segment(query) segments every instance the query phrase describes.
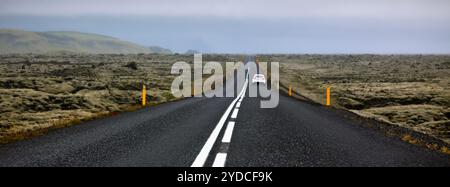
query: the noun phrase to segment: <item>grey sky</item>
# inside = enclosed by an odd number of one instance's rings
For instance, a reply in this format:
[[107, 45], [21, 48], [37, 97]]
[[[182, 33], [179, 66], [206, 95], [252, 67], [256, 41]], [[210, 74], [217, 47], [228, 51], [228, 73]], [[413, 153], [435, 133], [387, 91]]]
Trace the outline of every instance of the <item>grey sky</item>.
[[133, 1], [103, 0], [0, 0], [0, 28], [14, 28], [41, 31], [50, 30], [73, 30], [110, 35], [145, 45], [159, 45], [181, 52], [192, 48], [207, 52], [236, 52], [267, 53], [274, 52], [289, 53], [293, 52], [306, 53], [450, 53], [450, 1], [446, 0], [284, 0], [225, 0], [221, 1], [207, 0], [137, 0]]

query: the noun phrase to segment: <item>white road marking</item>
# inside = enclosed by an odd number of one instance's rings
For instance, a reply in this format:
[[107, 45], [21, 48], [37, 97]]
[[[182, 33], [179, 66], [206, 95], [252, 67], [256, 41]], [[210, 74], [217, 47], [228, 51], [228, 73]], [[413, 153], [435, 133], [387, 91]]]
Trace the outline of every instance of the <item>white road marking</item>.
[[237, 115], [239, 111], [239, 109], [235, 108], [231, 116], [231, 118], [235, 119], [236, 117], [237, 119]]
[[239, 108], [241, 104], [241, 102], [239, 102], [236, 104], [236, 108]]
[[213, 164], [212, 167], [224, 167], [225, 165], [225, 164], [227, 153], [218, 153], [216, 156]]
[[228, 123], [223, 137], [222, 142], [226, 143], [230, 143], [232, 134], [233, 132], [234, 127], [235, 123], [236, 122], [231, 121], [229, 122]]
[[242, 95], [244, 95], [245, 91], [244, 92], [244, 93], [240, 96], [239, 102], [242, 102], [243, 98], [243, 96]]
[[241, 91], [235, 99], [234, 99], [225, 112], [222, 116], [218, 123], [209, 137], [198, 155], [191, 166], [192, 167], [203, 167], [216, 140], [222, 128], [235, 104], [245, 91], [248, 83], [248, 79], [246, 79], [246, 80], [243, 87]]
[[243, 101], [241, 100], [245, 97], [246, 91], [247, 89], [245, 89], [243, 94], [242, 95], [240, 100]]

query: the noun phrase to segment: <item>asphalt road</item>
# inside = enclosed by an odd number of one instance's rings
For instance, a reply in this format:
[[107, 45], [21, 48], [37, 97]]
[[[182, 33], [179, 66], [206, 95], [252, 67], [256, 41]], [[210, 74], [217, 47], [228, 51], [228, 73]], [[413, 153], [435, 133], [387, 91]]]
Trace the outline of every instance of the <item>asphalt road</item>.
[[271, 109], [260, 109], [260, 97], [248, 97], [246, 90], [237, 89], [236, 94], [242, 93], [242, 97], [226, 98], [209, 98], [203, 97], [186, 99], [119, 115], [53, 131], [46, 135], [19, 142], [0, 146], [0, 166], [188, 166], [206, 167], [215, 166], [379, 166], [450, 166], [450, 156], [409, 144], [395, 138], [389, 137], [374, 129], [363, 127], [362, 123], [341, 116], [336, 112], [325, 107], [311, 104], [281, 95], [278, 107]]

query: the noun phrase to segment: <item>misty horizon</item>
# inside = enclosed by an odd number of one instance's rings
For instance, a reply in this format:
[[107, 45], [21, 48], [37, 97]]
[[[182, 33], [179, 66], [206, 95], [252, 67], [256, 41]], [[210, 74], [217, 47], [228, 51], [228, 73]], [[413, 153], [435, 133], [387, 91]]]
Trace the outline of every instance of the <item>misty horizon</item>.
[[37, 2], [24, 0], [14, 1], [1, 1], [0, 14], [0, 28], [17, 29], [41, 32], [46, 31], [73, 31], [106, 35], [145, 46], [158, 46], [169, 49], [177, 53], [183, 53], [191, 49], [206, 53], [227, 53], [276, 54], [291, 53], [314, 54], [450, 54], [450, 12], [450, 2], [438, 0], [428, 1], [421, 0], [375, 1], [368, 0], [362, 1], [347, 0], [333, 1], [269, 1], [262, 3], [253, 0], [212, 2], [202, 0], [188, 1], [132, 1], [127, 3], [118, 1], [56, 1], [48, 0]]

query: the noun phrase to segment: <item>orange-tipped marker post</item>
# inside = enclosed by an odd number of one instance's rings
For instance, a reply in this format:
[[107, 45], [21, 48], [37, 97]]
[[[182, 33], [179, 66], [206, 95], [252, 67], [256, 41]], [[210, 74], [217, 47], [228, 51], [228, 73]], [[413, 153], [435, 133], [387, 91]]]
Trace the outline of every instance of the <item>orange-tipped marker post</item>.
[[330, 106], [331, 101], [330, 94], [330, 86], [327, 86], [326, 89], [326, 106]]
[[146, 87], [147, 86], [143, 85], [142, 92], [142, 106], [146, 106], [146, 97], [147, 93], [146, 92]]
[[293, 87], [289, 86], [289, 96], [292, 96], [292, 88]]

